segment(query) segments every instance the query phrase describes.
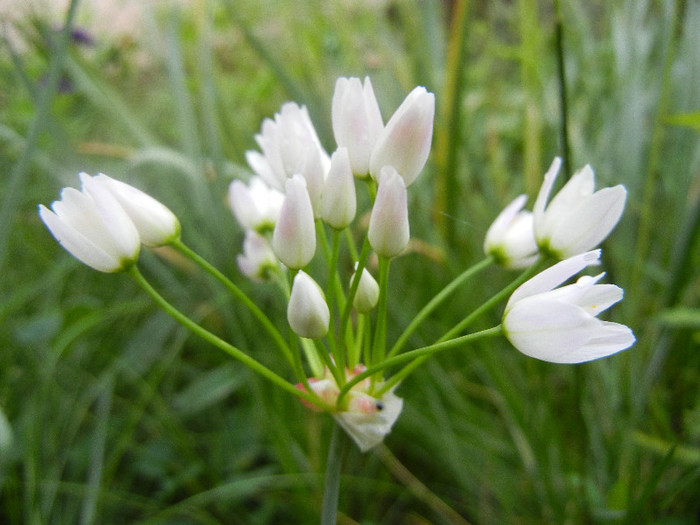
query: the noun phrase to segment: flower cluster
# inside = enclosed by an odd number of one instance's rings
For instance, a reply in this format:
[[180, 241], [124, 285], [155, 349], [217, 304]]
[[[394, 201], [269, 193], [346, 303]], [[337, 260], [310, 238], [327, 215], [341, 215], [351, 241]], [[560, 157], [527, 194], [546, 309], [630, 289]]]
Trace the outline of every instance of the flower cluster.
[[620, 220], [628, 191], [621, 185], [595, 191], [594, 172], [589, 165], [575, 173], [549, 204], [549, 196], [561, 166], [561, 159], [555, 158], [545, 177], [532, 212], [522, 211], [528, 197], [521, 195], [505, 208], [489, 228], [484, 243], [485, 252], [506, 267], [519, 268], [531, 266], [542, 255], [565, 260], [544, 271], [518, 288], [508, 301], [503, 318], [503, 327], [506, 336], [517, 349], [529, 356], [554, 363], [579, 363], [607, 356], [630, 347], [636, 340], [627, 326], [598, 320], [597, 315], [622, 299], [623, 291], [617, 286], [595, 284], [604, 274], [594, 277], [582, 276], [576, 284], [554, 289], [589, 265], [599, 264], [600, 250], [587, 252], [601, 243], [611, 232]]
[[[564, 283], [588, 266], [599, 264], [602, 251], [594, 249], [610, 234], [622, 215], [627, 193], [622, 185], [595, 191], [594, 173], [588, 165], [578, 172], [548, 201], [562, 161], [555, 159], [545, 178], [532, 212], [525, 211], [526, 196], [518, 196], [494, 221], [483, 240], [487, 259], [464, 271], [421, 310], [390, 349], [386, 348], [387, 298], [390, 261], [405, 250], [410, 237], [407, 188], [415, 181], [427, 162], [432, 139], [436, 97], [421, 86], [412, 90], [385, 124], [369, 78], [340, 78], [336, 83], [331, 112], [336, 149], [330, 154], [323, 147], [305, 107], [289, 102], [271, 119], [266, 119], [255, 138], [260, 150], [245, 153], [253, 173], [247, 182], [236, 180], [230, 183], [228, 198], [231, 210], [244, 231], [243, 250], [237, 259], [240, 271], [252, 280], [276, 282], [286, 299], [286, 324], [291, 330], [282, 330], [234, 283], [182, 243], [178, 218], [164, 205], [134, 187], [101, 174], [93, 177], [81, 173], [82, 189], [65, 188], [50, 210], [40, 204], [39, 215], [58, 242], [76, 258], [102, 272], [128, 272], [149, 295], [176, 320], [290, 393], [315, 410], [329, 412], [364, 452], [381, 442], [390, 431], [404, 404], [394, 393], [396, 386], [430, 354], [502, 333], [522, 354], [554, 363], [579, 363], [610, 355], [631, 346], [636, 338], [627, 326], [598, 319], [599, 314], [622, 299], [623, 289], [611, 284], [598, 284], [604, 274], [580, 277], [573, 285]], [[290, 381], [188, 318], [164, 299], [140, 274], [137, 263], [141, 246], [167, 245], [190, 259], [226, 287], [255, 316], [290, 368], [295, 380]], [[461, 336], [480, 308], [431, 345], [401, 352], [410, 335], [452, 292], [492, 262], [526, 271], [521, 279], [495, 296], [508, 300], [499, 326]], [[359, 249], [356, 244], [358, 205], [360, 191], [365, 191], [371, 206], [367, 230]], [[387, 368], [403, 365], [392, 377], [384, 377]], [[559, 261], [535, 275], [546, 260]]]

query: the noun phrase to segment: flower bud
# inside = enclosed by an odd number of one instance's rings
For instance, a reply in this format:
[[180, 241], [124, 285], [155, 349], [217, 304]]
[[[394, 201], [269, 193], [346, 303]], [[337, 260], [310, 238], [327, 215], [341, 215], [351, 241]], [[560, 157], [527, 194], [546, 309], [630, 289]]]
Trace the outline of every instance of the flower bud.
[[88, 190], [96, 184], [101, 185], [112, 193], [129, 217], [138, 231], [142, 243], [147, 246], [156, 247], [169, 244], [180, 238], [180, 222], [170, 209], [149, 195], [128, 184], [103, 174], [93, 177], [81, 172], [80, 178]]
[[312, 278], [303, 271], [299, 271], [294, 279], [287, 311], [287, 318], [290, 326], [295, 333], [301, 337], [315, 339], [323, 337], [327, 334], [329, 328], [330, 314], [328, 306], [320, 288]]
[[371, 247], [378, 255], [389, 258], [396, 256], [406, 247], [410, 238], [406, 187], [403, 179], [392, 166], [385, 166], [382, 170], [379, 182], [377, 194], [370, 218], [368, 236]]
[[393, 115], [380, 135], [372, 152], [370, 163], [370, 172], [373, 178], [378, 179], [384, 166], [393, 166], [403, 178], [407, 187], [415, 180], [427, 161], [432, 140], [435, 99], [433, 94], [426, 91], [425, 87], [416, 87], [406, 98]]
[[229, 186], [229, 204], [238, 222], [246, 229], [262, 232], [269, 229], [273, 229], [278, 219], [285, 195], [278, 190], [268, 187], [261, 177], [252, 177], [248, 186], [240, 180], [234, 180]]
[[240, 271], [250, 279], [259, 282], [265, 280], [271, 272], [279, 270], [280, 265], [266, 239], [252, 230], [247, 230], [243, 246], [243, 254], [237, 256], [237, 261]]
[[61, 192], [61, 200], [52, 202], [51, 210], [39, 204], [39, 215], [56, 240], [72, 255], [85, 264], [99, 271], [111, 273], [124, 270], [136, 262], [141, 244], [138, 231], [129, 217], [112, 193], [100, 184], [89, 184], [89, 190], [84, 183], [82, 191], [71, 188], [64, 188]]
[[538, 256], [538, 249], [533, 230], [533, 214], [527, 211], [521, 211], [527, 200], [525, 194], [518, 197], [503, 210], [492, 224], [487, 232], [484, 243], [484, 250], [486, 254], [491, 256], [500, 264], [508, 268], [525, 268], [534, 263]]
[[312, 205], [306, 187], [306, 183], [302, 175], [296, 175], [286, 181], [286, 195], [281, 209], [279, 218], [273, 232], [272, 245], [274, 251], [277, 256], [288, 268], [297, 269], [304, 267], [311, 261], [315, 252], [316, 244], [315, 226]]
[[325, 184], [322, 196], [322, 218], [332, 227], [340, 230], [350, 225], [355, 217], [356, 209], [356, 195], [354, 181], [347, 149], [341, 146], [332, 156], [330, 168]]
[[369, 77], [365, 78], [363, 86], [359, 78], [341, 78], [337, 80], [332, 102], [332, 121], [334, 134], [338, 146], [347, 148], [353, 173], [359, 177], [365, 177], [369, 172], [369, 166], [372, 150], [383, 128], [383, 122], [378, 104]]
[[[356, 311], [360, 313], [367, 313], [374, 309], [377, 304], [379, 296], [379, 286], [377, 282], [367, 269], [363, 267], [363, 269], [355, 296], [353, 301], [353, 305]], [[352, 283], [356, 277], [354, 272], [350, 281]]]

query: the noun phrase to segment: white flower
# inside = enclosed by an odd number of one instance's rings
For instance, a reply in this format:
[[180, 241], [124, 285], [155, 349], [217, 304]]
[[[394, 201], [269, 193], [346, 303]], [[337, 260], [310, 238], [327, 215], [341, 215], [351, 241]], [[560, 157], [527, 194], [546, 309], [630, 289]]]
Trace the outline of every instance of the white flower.
[[354, 174], [359, 177], [368, 176], [371, 152], [384, 126], [379, 107], [369, 77], [364, 78], [364, 86], [358, 77], [348, 78], [341, 77], [337, 80], [332, 101], [332, 122], [335, 139], [339, 147], [347, 147], [351, 166]]
[[304, 267], [311, 261], [315, 252], [316, 244], [316, 236], [314, 218], [311, 202], [306, 187], [305, 180], [300, 175], [296, 175], [286, 181], [286, 196], [280, 212], [279, 218], [273, 232], [272, 243], [273, 250], [277, 256], [288, 268], [297, 269]]
[[516, 289], [507, 303], [503, 319], [504, 333], [511, 343], [521, 352], [531, 357], [555, 363], [581, 363], [610, 355], [630, 347], [636, 341], [632, 331], [625, 325], [600, 320], [596, 316], [623, 298], [623, 290], [617, 286], [609, 284], [596, 284], [604, 274], [595, 277], [583, 276], [574, 284], [555, 288], [587, 266], [599, 263], [600, 249], [575, 256], [558, 263], [537, 275]]
[[169, 244], [179, 238], [181, 229], [179, 221], [170, 209], [146, 193], [130, 185], [103, 174], [90, 178], [86, 173], [81, 173], [80, 177], [84, 185], [88, 187], [95, 183], [101, 184], [111, 192], [131, 219], [138, 231], [142, 243], [147, 246], [157, 247]]
[[322, 217], [324, 221], [334, 228], [339, 230], [345, 228], [351, 224], [356, 214], [356, 196], [354, 179], [346, 147], [340, 147], [331, 157], [330, 169], [326, 179], [322, 197]]
[[295, 333], [301, 337], [315, 339], [323, 337], [327, 334], [329, 328], [330, 314], [328, 306], [320, 288], [314, 280], [303, 271], [299, 271], [294, 279], [287, 311], [287, 318], [290, 326]]
[[407, 193], [403, 179], [392, 166], [385, 166], [382, 170], [377, 193], [370, 218], [368, 233], [368, 238], [371, 246], [378, 255], [389, 258], [396, 256], [406, 247], [410, 238], [410, 233], [408, 216]]
[[284, 193], [268, 186], [261, 177], [252, 177], [248, 185], [239, 180], [234, 180], [229, 186], [228, 198], [230, 206], [237, 220], [244, 228], [261, 232], [275, 227], [284, 199]]
[[435, 97], [423, 87], [415, 87], [392, 116], [377, 140], [371, 156], [370, 165], [370, 173], [375, 180], [379, 180], [382, 168], [386, 166], [393, 166], [403, 178], [406, 186], [410, 185], [417, 177], [423, 168], [429, 155], [432, 139], [434, 114], [435, 110]]
[[538, 249], [533, 230], [533, 214], [522, 210], [528, 198], [524, 195], [520, 195], [503, 210], [492, 224], [487, 232], [484, 243], [484, 250], [487, 255], [493, 256], [498, 263], [508, 268], [526, 268], [535, 262], [538, 256]]
[[283, 105], [279, 113], [275, 114], [274, 120], [264, 119], [260, 132], [255, 138], [262, 151], [262, 155], [256, 152], [248, 152], [246, 156], [251, 168], [272, 187], [281, 191], [285, 190], [285, 180], [298, 173], [305, 178], [316, 216], [320, 216], [320, 198], [326, 173], [330, 162], [328, 155], [323, 148], [308, 114], [306, 107], [290, 102]]
[[61, 192], [61, 200], [52, 202], [51, 210], [39, 204], [39, 215], [56, 240], [71, 254], [85, 264], [101, 272], [116, 272], [124, 270], [136, 262], [141, 244], [138, 231], [129, 217], [112, 193], [102, 185], [85, 181], [92, 181], [88, 177], [83, 183], [82, 192], [72, 188], [64, 188]]
[[588, 165], [573, 175], [547, 206], [548, 198], [557, 176], [561, 163], [560, 158], [555, 158], [546, 175], [534, 206], [534, 229], [537, 242], [541, 250], [562, 259], [585, 251], [597, 246], [605, 239], [618, 223], [624, 209], [627, 193], [625, 187], [621, 185], [605, 188], [594, 192], [595, 178], [592, 168]]
[[266, 239], [252, 230], [247, 230], [243, 245], [243, 254], [237, 256], [237, 261], [240, 271], [249, 278], [255, 281], [264, 281], [268, 276], [269, 272], [278, 270], [280, 266], [279, 262]]
[[[355, 296], [353, 300], [353, 305], [356, 311], [360, 313], [367, 313], [374, 309], [378, 302], [379, 294], [379, 286], [377, 282], [367, 269], [363, 267], [363, 269]], [[349, 282], [353, 283], [355, 276], [354, 272]]]

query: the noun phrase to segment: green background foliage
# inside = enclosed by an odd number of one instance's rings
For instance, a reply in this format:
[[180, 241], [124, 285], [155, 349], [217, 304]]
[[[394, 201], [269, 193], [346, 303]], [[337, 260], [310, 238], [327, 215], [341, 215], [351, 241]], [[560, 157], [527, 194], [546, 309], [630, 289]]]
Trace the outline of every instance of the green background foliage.
[[[171, 207], [183, 222], [183, 239], [233, 279], [283, 327], [285, 305], [272, 286], [249, 283], [234, 263], [244, 236], [225, 204], [229, 181], [250, 176], [244, 157], [262, 123], [288, 99], [307, 105], [324, 145], [333, 150], [329, 103], [337, 76], [371, 76], [385, 120], [416, 84], [437, 94], [436, 134], [429, 166], [409, 190], [412, 248], [392, 264], [388, 337], [393, 342], [415, 313], [448, 281], [480, 258], [484, 233], [499, 211], [521, 191], [535, 197], [542, 176], [554, 155], [567, 153], [571, 170], [590, 162], [601, 186], [624, 183], [630, 192], [622, 223], [603, 246], [606, 280], [623, 286], [626, 297], [608, 317], [633, 327], [639, 341], [632, 349], [607, 359], [578, 366], [562, 366], [530, 360], [499, 339], [434, 356], [399, 387], [406, 408], [382, 448], [365, 454], [350, 450], [341, 482], [340, 523], [696, 523], [700, 514], [700, 289], [698, 269], [700, 82], [700, 3], [676, 0], [438, 2], [413, 0], [317, 1], [200, 0], [195, 2], [143, 3], [125, 33], [98, 4], [85, 1], [52, 16], [37, 8], [4, 23], [0, 66], [0, 522], [10, 524], [316, 523], [318, 518], [331, 422], [191, 335], [155, 307], [126, 276], [99, 274], [76, 262], [57, 245], [38, 218], [35, 205], [56, 199], [61, 186], [77, 186], [77, 172], [104, 172], [140, 187]], [[207, 327], [284, 375], [279, 356], [249, 314], [202, 274], [166, 250], [142, 254], [140, 267], [173, 303]], [[460, 292], [411, 338], [410, 349], [429, 343], [514, 277], [494, 268]], [[86, 30], [92, 42], [82, 44], [72, 29]], [[497, 312], [478, 329], [499, 322]]]

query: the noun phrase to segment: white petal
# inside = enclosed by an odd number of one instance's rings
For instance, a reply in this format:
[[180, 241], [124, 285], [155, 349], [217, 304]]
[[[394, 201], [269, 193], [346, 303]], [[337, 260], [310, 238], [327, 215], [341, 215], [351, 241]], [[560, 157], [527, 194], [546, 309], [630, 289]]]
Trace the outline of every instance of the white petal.
[[619, 185], [611, 188], [605, 188], [572, 205], [565, 216], [553, 226], [549, 240], [549, 247], [561, 256], [565, 257], [588, 250], [596, 246], [605, 239], [618, 223], [624, 210], [627, 192], [623, 186]]
[[560, 356], [558, 363], [572, 364], [585, 362], [608, 356], [631, 347], [635, 343], [636, 339], [631, 329], [626, 326], [621, 324], [601, 321], [599, 326], [594, 336], [589, 342], [577, 349], [564, 355]]
[[518, 301], [504, 318], [503, 324], [506, 337], [519, 351], [531, 357], [550, 362], [563, 362], [567, 354], [576, 350], [592, 339], [601, 322], [576, 305], [551, 299], [541, 294]]
[[533, 208], [535, 233], [538, 239], [541, 234], [544, 233], [545, 219], [545, 210], [548, 199], [562, 163], [561, 158], [555, 157], [544, 177], [544, 180], [539, 192]]
[[530, 296], [551, 290], [564, 282], [587, 266], [599, 264], [601, 250], [596, 250], [577, 255], [560, 262], [541, 272], [526, 282], [514, 291], [509, 300], [506, 306], [505, 312], [507, 313], [518, 301]]
[[552, 230], [549, 226], [552, 224], [556, 227], [581, 201], [593, 194], [595, 179], [594, 173], [591, 167], [588, 165], [581, 170], [574, 174], [571, 178], [554, 197], [547, 207], [545, 214], [546, 230], [551, 236]]

